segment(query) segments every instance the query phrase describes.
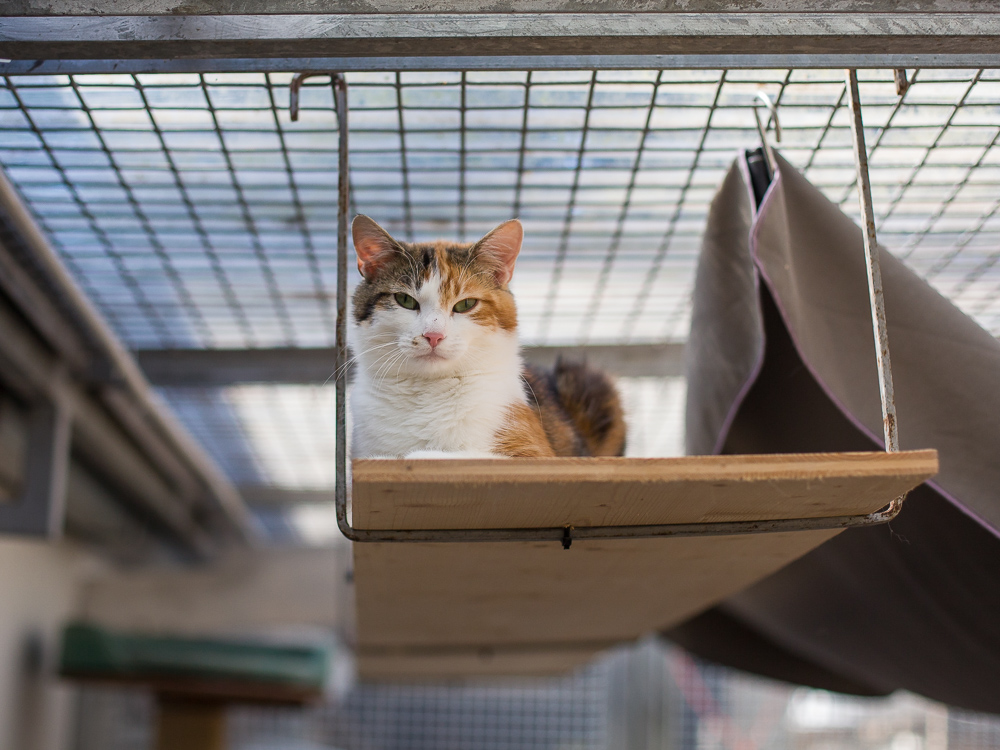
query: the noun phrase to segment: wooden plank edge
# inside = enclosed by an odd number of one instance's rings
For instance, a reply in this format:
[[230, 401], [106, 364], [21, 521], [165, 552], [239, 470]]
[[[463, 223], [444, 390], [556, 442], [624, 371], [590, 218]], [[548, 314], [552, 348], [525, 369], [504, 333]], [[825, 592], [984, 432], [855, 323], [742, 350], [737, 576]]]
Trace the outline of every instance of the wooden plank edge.
[[934, 448], [893, 453], [871, 452], [689, 456], [669, 458], [554, 458], [440, 459], [357, 459], [352, 462], [352, 477], [355, 485], [397, 483], [442, 485], [451, 484], [486, 484], [618, 482], [656, 483], [660, 482], [707, 481], [752, 482], [780, 479], [798, 480], [811, 479], [820, 480], [845, 476], [858, 477], [911, 477], [922, 482], [938, 473], [939, 467], [938, 453]]
[[623, 642], [616, 640], [596, 642], [507, 645], [492, 647], [447, 646], [419, 647], [363, 648], [357, 654], [358, 673], [361, 680], [375, 682], [468, 681], [502, 678], [547, 677], [563, 675], [595, 658], [600, 653]]

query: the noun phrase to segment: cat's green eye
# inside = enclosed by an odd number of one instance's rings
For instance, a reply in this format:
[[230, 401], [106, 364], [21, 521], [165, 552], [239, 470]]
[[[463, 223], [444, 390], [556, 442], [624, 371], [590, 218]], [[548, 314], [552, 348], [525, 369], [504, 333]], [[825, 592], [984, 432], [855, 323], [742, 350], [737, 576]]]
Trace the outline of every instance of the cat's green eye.
[[419, 304], [413, 297], [405, 293], [395, 293], [394, 297], [398, 304], [405, 309], [414, 310], [419, 309]]
[[478, 300], [474, 298], [468, 298], [460, 301], [453, 306], [453, 311], [457, 313], [465, 313], [477, 306]]

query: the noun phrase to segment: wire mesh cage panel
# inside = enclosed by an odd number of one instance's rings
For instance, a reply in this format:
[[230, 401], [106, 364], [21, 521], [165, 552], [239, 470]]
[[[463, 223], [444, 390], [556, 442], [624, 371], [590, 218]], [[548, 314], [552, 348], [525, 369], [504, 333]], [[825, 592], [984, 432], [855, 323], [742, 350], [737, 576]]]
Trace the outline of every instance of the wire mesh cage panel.
[[[735, 151], [758, 143], [752, 109], [761, 90], [778, 102], [784, 155], [849, 213], [857, 214], [845, 92], [841, 71], [536, 71], [350, 74], [353, 209], [371, 215], [404, 240], [450, 237], [471, 241], [505, 218], [521, 216], [527, 237], [515, 283], [524, 341], [578, 343], [677, 340], [685, 338], [693, 269], [707, 206]], [[132, 347], [326, 346], [332, 342], [337, 140], [330, 85], [317, 78], [304, 83], [299, 122], [290, 122], [287, 108], [290, 73], [103, 75], [6, 78], [0, 94], [0, 159], [87, 291]], [[993, 332], [1000, 331], [994, 268], [1000, 225], [998, 213], [1000, 71], [919, 70], [902, 98], [896, 94], [890, 70], [861, 76], [874, 199], [882, 241]]]
[[[989, 750], [998, 746], [1000, 718], [953, 710], [905, 693], [883, 698], [858, 698], [805, 688], [794, 688], [701, 662], [680, 651], [649, 640], [633, 648], [620, 649], [578, 673], [561, 680], [502, 683], [490, 686], [426, 685], [360, 685], [309, 710], [240, 707], [229, 711], [230, 745], [235, 750], [620, 750]], [[150, 698], [123, 691], [87, 689], [82, 696], [77, 750], [144, 750], [149, 746], [154, 707]]]
[[[527, 236], [513, 284], [524, 344], [617, 344], [681, 341], [686, 337], [695, 264], [709, 202], [737, 150], [759, 145], [753, 110], [762, 91], [777, 102], [784, 155], [849, 214], [858, 212], [843, 72], [805, 70], [471, 71], [350, 73], [352, 211], [368, 213], [401, 239], [475, 238], [512, 215], [523, 220]], [[292, 123], [288, 109], [291, 72], [272, 73], [7, 76], [0, 86], [0, 160], [78, 281], [129, 346], [135, 349], [313, 347], [333, 344], [336, 219], [337, 123], [328, 79], [311, 78], [302, 86], [300, 119]], [[897, 96], [891, 71], [861, 72], [861, 87], [880, 240], [996, 336], [1000, 327], [1000, 70], [917, 70], [905, 95]], [[170, 388], [163, 394], [232, 479], [241, 486], [330, 487], [332, 388], [240, 386], [226, 389]], [[632, 455], [680, 453], [678, 381], [623, 382], [626, 402], [648, 404], [654, 390], [665, 397], [663, 415], [633, 407]]]
[[[843, 71], [782, 70], [562, 70], [350, 73], [352, 213], [367, 213], [403, 241], [447, 237], [470, 242], [512, 215], [523, 221], [527, 236], [513, 284], [525, 345], [681, 343], [687, 335], [695, 265], [708, 206], [736, 152], [759, 145], [753, 109], [763, 91], [777, 104], [783, 155], [850, 216], [859, 213]], [[288, 109], [292, 71], [262, 73], [12, 76], [0, 77], [0, 161], [79, 284], [131, 349], [240, 349], [334, 345], [338, 124], [327, 79], [309, 79], [302, 88], [300, 119], [292, 123]], [[331, 748], [346, 750], [443, 750], [649, 748], [972, 750], [1000, 745], [1000, 726], [994, 719], [951, 711], [909, 696], [863, 700], [778, 685], [709, 666], [652, 642], [619, 651], [565, 680], [485, 686], [359, 686], [308, 711], [241, 708], [230, 713], [234, 749]], [[995, 336], [1000, 327], [1000, 70], [917, 70], [901, 97], [888, 70], [860, 73], [877, 230], [882, 243]], [[160, 393], [236, 485], [328, 491], [333, 481], [334, 389], [329, 385], [253, 385], [169, 388]], [[684, 381], [650, 376], [619, 381], [631, 420], [631, 455], [680, 454]], [[78, 750], [136, 750], [149, 746], [154, 707], [148, 696], [86, 688], [80, 697]], [[258, 512], [272, 539], [328, 542], [337, 534], [332, 513], [306, 507]]]

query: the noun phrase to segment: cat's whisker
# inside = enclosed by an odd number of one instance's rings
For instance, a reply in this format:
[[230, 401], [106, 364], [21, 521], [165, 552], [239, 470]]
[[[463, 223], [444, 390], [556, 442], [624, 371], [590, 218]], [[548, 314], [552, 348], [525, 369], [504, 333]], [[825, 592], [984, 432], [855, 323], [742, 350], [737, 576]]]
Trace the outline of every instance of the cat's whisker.
[[525, 384], [532, 395], [532, 399], [534, 403], [536, 413], [541, 421], [543, 417], [540, 402], [530, 382], [523, 374], [520, 377], [521, 381]]
[[339, 368], [335, 369], [333, 373], [324, 381], [323, 386], [327, 385], [334, 377], [338, 380], [346, 373], [349, 367], [359, 360], [363, 356], [377, 349], [389, 346], [393, 346], [397, 342], [393, 341], [370, 347], [350, 358]]
[[[389, 360], [382, 364], [376, 373], [375, 384], [376, 390], [381, 390], [381, 386], [388, 374], [389, 369], [398, 361], [402, 360], [405, 354], [402, 350], [398, 350], [385, 355]], [[377, 362], [381, 361], [381, 357]]]

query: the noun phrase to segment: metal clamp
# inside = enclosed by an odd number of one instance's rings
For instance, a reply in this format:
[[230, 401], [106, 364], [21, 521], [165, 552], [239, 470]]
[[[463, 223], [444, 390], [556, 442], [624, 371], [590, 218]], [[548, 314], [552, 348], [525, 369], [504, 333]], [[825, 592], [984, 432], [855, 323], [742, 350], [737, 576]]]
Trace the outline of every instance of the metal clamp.
[[[346, 378], [347, 350], [347, 235], [349, 196], [348, 161], [348, 114], [347, 81], [341, 73], [330, 73], [339, 132], [338, 175], [338, 212], [336, 306], [336, 451], [335, 501], [338, 527], [345, 537], [355, 542], [399, 543], [405, 542], [443, 543], [552, 541], [568, 549], [573, 540], [626, 539], [728, 535], [835, 529], [874, 525], [888, 522], [898, 514], [903, 498], [898, 498], [881, 510], [863, 515], [754, 521], [645, 525], [574, 527], [569, 532], [566, 526], [538, 528], [482, 529], [417, 529], [413, 530], [359, 529], [352, 527], [348, 519], [347, 494]], [[891, 378], [886, 347], [884, 360], [879, 358], [880, 385], [884, 379], [883, 372], [888, 373], [889, 401], [891, 405]], [[884, 318], [879, 279], [877, 311], [873, 300], [873, 316]], [[306, 77], [319, 74], [298, 74], [292, 82], [298, 82], [293, 100], [296, 106], [298, 88]], [[869, 269], [878, 274], [878, 260], [876, 254], [869, 257]], [[868, 185], [867, 166], [864, 162], [864, 186]], [[772, 114], [776, 115], [774, 105], [767, 99]], [[874, 225], [872, 221], [871, 237], [874, 246]], [[866, 234], [866, 255], [870, 245]], [[893, 415], [893, 433], [895, 437], [895, 424]], [[860, 104], [857, 117], [860, 123]], [[870, 191], [868, 201], [870, 213]]]

